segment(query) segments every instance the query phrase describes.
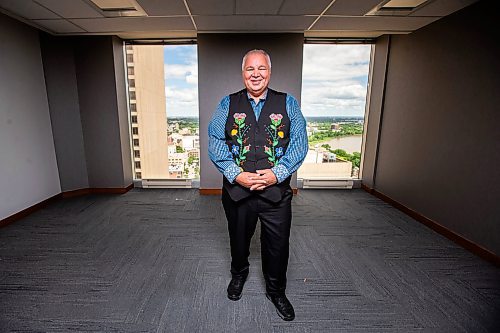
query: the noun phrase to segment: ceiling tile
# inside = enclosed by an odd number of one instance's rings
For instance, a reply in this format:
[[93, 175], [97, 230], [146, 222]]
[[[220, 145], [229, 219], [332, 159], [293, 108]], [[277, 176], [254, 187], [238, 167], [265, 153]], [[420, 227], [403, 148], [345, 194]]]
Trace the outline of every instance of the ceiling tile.
[[33, 20], [35, 23], [47, 29], [56, 34], [61, 33], [82, 33], [86, 32], [86, 31], [80, 28], [64, 19], [59, 19], [57, 20]]
[[233, 16], [200, 16], [195, 18], [195, 20], [199, 30], [206, 31], [260, 31], [264, 32], [269, 31], [302, 31], [305, 29], [314, 21], [315, 17], [295, 16], [261, 16], [239, 15]]
[[251, 1], [245, 0], [236, 0], [236, 11], [235, 9], [236, 14], [249, 15], [259, 15], [257, 14], [266, 15], [276, 15], [281, 6], [282, 0], [255, 0]]
[[195, 15], [230, 15], [234, 13], [234, 0], [187, 0], [188, 5], [192, 14]]
[[375, 31], [379, 30], [390, 31], [413, 31], [422, 27], [438, 19], [435, 17], [388, 17], [387, 16], [381, 17], [376, 16], [362, 17], [334, 17], [322, 16], [311, 30], [371, 30]]
[[23, 1], [15, 0], [0, 0], [0, 7], [18, 16], [28, 19], [56, 19], [61, 18], [55, 14], [34, 2], [30, 0], [21, 0]]
[[103, 17], [103, 15], [101, 14], [90, 5], [83, 1], [79, 0], [68, 1], [52, 0], [37, 0], [38, 3], [65, 18], [92, 18]]
[[349, 0], [336, 0], [333, 4], [327, 11], [325, 14], [330, 15], [341, 15], [362, 16], [381, 3], [384, 0], [359, 0], [355, 1]]
[[129, 17], [109, 18], [87, 19], [72, 19], [70, 21], [90, 32], [115, 32], [152, 31], [156, 30], [160, 31], [171, 30], [194, 30], [193, 25], [188, 15], [183, 17]]
[[136, 0], [139, 4], [149, 16], [160, 16], [183, 15], [188, 15], [188, 13], [183, 1], [184, 0]]
[[477, 0], [442, 0], [438, 1], [433, 1], [425, 5], [419, 9], [411, 13], [410, 16], [446, 16], [471, 4], [477, 2]]
[[332, 0], [306, 0], [308, 1], [300, 0], [285, 0], [279, 13], [281, 15], [317, 15], [321, 14], [326, 7], [330, 4]]

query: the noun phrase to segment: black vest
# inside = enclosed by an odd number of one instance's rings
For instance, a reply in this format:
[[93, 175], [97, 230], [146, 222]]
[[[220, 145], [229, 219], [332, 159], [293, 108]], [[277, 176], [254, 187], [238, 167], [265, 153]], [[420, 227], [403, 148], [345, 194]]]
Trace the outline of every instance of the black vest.
[[[268, 89], [266, 100], [258, 120], [256, 118], [248, 97], [246, 89], [240, 91], [230, 95], [230, 101], [228, 117], [226, 122], [225, 131], [226, 142], [235, 162], [243, 171], [252, 172], [262, 169], [268, 169], [279, 164], [279, 160], [286, 152], [290, 137], [290, 121], [286, 109], [286, 94]], [[289, 189], [291, 176], [282, 182], [268, 187], [262, 191], [252, 191], [236, 183], [232, 184], [223, 176], [223, 185], [233, 200], [238, 201], [253, 194], [257, 194], [271, 201], [276, 202], [280, 201], [284, 191]]]

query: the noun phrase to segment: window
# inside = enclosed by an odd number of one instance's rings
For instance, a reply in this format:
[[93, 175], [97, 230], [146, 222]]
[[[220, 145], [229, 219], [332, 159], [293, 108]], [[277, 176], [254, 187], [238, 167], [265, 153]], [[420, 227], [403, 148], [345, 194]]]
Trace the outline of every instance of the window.
[[200, 163], [199, 156], [199, 127], [198, 94], [197, 76], [198, 72], [197, 65], [197, 45], [165, 45], [166, 108], [168, 113], [168, 140], [169, 162], [169, 176], [172, 178], [188, 178], [195, 179], [199, 178]]
[[142, 177], [141, 172], [137, 172], [135, 173], [136, 177], [134, 178], [138, 179], [142, 179]]
[[305, 179], [337, 178], [350, 179], [359, 177], [365, 108], [371, 47], [370, 45], [316, 44], [305, 44], [302, 89], [302, 110], [307, 122], [307, 129], [309, 141], [309, 151], [304, 162], [298, 171], [298, 178]]
[[[127, 45], [127, 52], [132, 49], [134, 57], [127, 56], [127, 61], [130, 65], [127, 69], [128, 79], [130, 112], [137, 112], [140, 108], [141, 122], [137, 123], [137, 114], [131, 113], [131, 133], [137, 136], [133, 143], [137, 150], [141, 139], [140, 149], [135, 151], [133, 157], [142, 159], [132, 164], [136, 169], [143, 168], [136, 175], [140, 173], [141, 179], [181, 178], [199, 179], [200, 164], [198, 92], [197, 79], [197, 45]], [[164, 85], [157, 84], [164, 81]]]
[[134, 61], [134, 59], [133, 54], [128, 54], [126, 55], [127, 63], [133, 63]]

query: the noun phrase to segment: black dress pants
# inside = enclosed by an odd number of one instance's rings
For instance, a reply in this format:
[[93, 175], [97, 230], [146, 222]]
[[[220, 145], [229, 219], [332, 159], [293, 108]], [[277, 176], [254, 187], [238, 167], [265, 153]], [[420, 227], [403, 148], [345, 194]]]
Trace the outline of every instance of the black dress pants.
[[266, 284], [266, 291], [270, 294], [284, 294], [286, 287], [286, 276], [289, 254], [289, 240], [292, 215], [291, 210], [292, 190], [288, 189], [283, 195], [282, 200], [276, 203], [267, 200], [256, 194], [236, 202], [231, 199], [227, 191], [223, 188], [222, 201], [228, 222], [231, 252], [231, 275], [247, 277], [249, 270], [249, 262], [248, 262], [250, 243], [255, 230], [258, 218], [261, 222], [261, 248], [262, 268]]

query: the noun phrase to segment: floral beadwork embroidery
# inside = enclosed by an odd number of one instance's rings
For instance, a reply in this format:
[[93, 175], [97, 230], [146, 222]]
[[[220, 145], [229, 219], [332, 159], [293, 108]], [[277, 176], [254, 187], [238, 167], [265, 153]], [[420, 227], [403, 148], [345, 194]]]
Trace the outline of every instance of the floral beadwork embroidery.
[[281, 123], [283, 116], [282, 114], [274, 114], [274, 113], [269, 116], [271, 120], [271, 124], [265, 127], [265, 129], [269, 136], [267, 139], [269, 146], [264, 146], [264, 151], [268, 156], [268, 160], [272, 167], [278, 165], [280, 156], [283, 156], [283, 147], [278, 147], [279, 143], [279, 140], [284, 138], [284, 133], [282, 129], [286, 126]]
[[234, 119], [235, 123], [233, 124], [233, 128], [231, 131], [231, 136], [235, 136], [236, 140], [239, 145], [232, 145], [231, 152], [234, 156], [235, 161], [238, 166], [242, 166], [246, 159], [246, 155], [250, 150], [251, 144], [245, 145], [249, 139], [246, 135], [251, 125], [245, 125], [246, 113], [234, 113]]

